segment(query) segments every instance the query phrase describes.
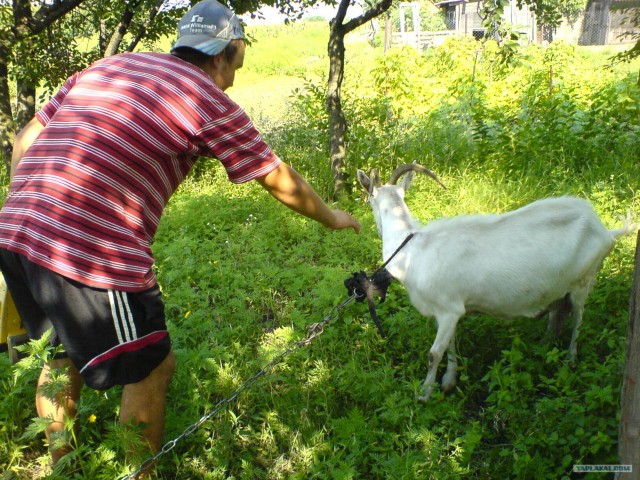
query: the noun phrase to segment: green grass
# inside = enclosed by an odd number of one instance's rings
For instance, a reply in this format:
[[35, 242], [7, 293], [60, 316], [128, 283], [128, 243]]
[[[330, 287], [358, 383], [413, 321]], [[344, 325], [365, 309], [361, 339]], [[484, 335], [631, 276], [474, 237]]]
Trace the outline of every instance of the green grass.
[[[350, 189], [337, 206], [353, 212], [363, 223], [362, 233], [332, 232], [285, 209], [255, 184], [232, 186], [216, 162], [208, 162], [180, 187], [163, 217], [153, 249], [179, 367], [169, 393], [166, 438], [172, 440], [297, 340], [347, 297], [343, 281], [359, 269], [372, 273], [380, 263], [380, 244], [371, 212], [354, 180], [355, 168], [380, 168], [384, 179], [397, 163], [416, 160], [437, 172], [449, 188], [445, 192], [425, 177], [417, 177], [405, 199], [415, 216], [425, 222], [441, 216], [507, 211], [543, 196], [573, 194], [590, 199], [607, 227], [617, 227], [626, 211], [639, 212], [640, 93], [636, 87], [638, 63], [602, 70], [608, 54], [584, 53], [559, 45], [529, 48], [516, 65], [500, 67], [491, 52], [485, 51], [475, 80], [470, 75], [478, 44], [455, 42], [421, 56], [410, 50], [392, 52], [385, 58], [367, 53], [367, 43], [350, 47], [344, 105], [350, 124], [347, 161]], [[380, 338], [364, 304], [354, 302], [343, 310], [309, 346], [297, 351], [160, 459], [158, 470], [162, 479], [549, 479], [570, 478], [573, 464], [616, 464], [620, 388], [633, 257], [634, 237], [620, 241], [606, 260], [586, 307], [575, 367], [566, 360], [569, 330], [559, 340], [545, 337], [546, 321], [522, 320], [505, 323], [481, 315], [463, 319], [458, 327], [459, 383], [452, 395], [437, 393], [428, 405], [415, 400], [428, 368], [428, 351], [435, 335], [434, 321], [421, 317], [411, 305], [403, 288], [395, 281], [378, 311], [389, 337]], [[304, 25], [259, 40], [249, 49], [246, 67], [229, 93], [257, 117], [274, 147], [324, 194], [330, 190], [320, 67], [299, 73], [305, 55], [322, 55], [322, 36], [303, 46]], [[119, 390], [83, 392], [78, 422], [81, 442], [73, 467], [51, 476], [42, 437], [22, 438], [33, 416], [34, 372], [25, 372], [15, 383], [5, 355], [0, 356], [0, 471], [11, 471], [16, 478], [115, 478], [125, 470], [123, 446], [130, 433], [117, 428]], [[274, 62], [283, 62], [278, 75], [261, 77]], [[557, 77], [552, 92], [548, 88], [549, 64]], [[282, 47], [287, 44], [299, 57], [291, 58]]]
[[[244, 66], [237, 72], [235, 85], [226, 92], [249, 113], [255, 124], [263, 131], [268, 131], [280, 124], [290, 107], [290, 98], [296, 89], [303, 88], [306, 82], [326, 82], [329, 64], [327, 50], [329, 27], [325, 20], [307, 20], [286, 25], [259, 25], [246, 27], [246, 32], [252, 41], [251, 45], [247, 48]], [[370, 62], [382, 52], [373, 49], [357, 32], [347, 36], [346, 43], [348, 62], [361, 64]]]

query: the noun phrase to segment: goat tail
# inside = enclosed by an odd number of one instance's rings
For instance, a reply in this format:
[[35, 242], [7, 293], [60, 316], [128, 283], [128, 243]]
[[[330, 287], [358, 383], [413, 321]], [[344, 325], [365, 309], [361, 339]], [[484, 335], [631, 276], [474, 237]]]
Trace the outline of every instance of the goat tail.
[[618, 240], [617, 239], [621, 237], [637, 231], [640, 227], [640, 224], [634, 223], [632, 221], [631, 215], [628, 213], [626, 217], [623, 220], [623, 226], [617, 229], [609, 230], [614, 239]]

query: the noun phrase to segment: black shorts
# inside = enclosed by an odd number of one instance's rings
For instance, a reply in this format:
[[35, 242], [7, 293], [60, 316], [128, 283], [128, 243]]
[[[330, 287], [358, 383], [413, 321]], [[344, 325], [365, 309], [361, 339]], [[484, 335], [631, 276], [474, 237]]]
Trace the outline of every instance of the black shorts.
[[23, 256], [0, 248], [0, 268], [25, 328], [32, 339], [37, 339], [53, 326], [50, 342], [55, 346], [62, 344], [67, 355], [80, 372], [86, 384], [95, 389], [104, 390], [116, 385], [124, 385], [141, 381], [166, 358], [171, 349], [169, 336], [166, 326], [162, 297], [158, 286], [142, 292], [126, 292], [93, 288], [67, 278], [29, 261]]

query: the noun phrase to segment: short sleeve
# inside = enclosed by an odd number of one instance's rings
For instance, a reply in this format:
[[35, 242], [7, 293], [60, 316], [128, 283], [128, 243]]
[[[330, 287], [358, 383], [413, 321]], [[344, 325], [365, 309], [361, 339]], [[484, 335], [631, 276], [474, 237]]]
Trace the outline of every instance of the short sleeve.
[[36, 113], [36, 116], [42, 125], [46, 125], [52, 118], [63, 103], [64, 99], [75, 84], [80, 74], [81, 73], [76, 73], [67, 79], [60, 89], [39, 112]]
[[202, 152], [202, 155], [215, 157], [222, 163], [232, 183], [243, 183], [266, 175], [280, 165], [281, 161], [264, 140], [242, 108], [230, 101], [221, 114], [211, 121], [204, 125], [199, 134], [200, 139], [206, 146], [207, 151]]

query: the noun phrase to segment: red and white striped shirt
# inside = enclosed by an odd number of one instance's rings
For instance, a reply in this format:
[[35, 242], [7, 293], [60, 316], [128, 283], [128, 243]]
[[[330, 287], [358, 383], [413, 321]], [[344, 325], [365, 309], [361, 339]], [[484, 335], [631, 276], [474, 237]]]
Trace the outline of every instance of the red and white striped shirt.
[[152, 270], [153, 258], [150, 246], [166, 203], [199, 156], [215, 157], [221, 161], [233, 183], [242, 183], [265, 175], [280, 165], [280, 160], [263, 140], [244, 111], [222, 92], [202, 70], [171, 55], [158, 53], [129, 53], [105, 58], [69, 78], [60, 90], [36, 116], [45, 127], [18, 165], [7, 199], [0, 213], [0, 247], [22, 254], [36, 263], [89, 286], [127, 291], [142, 291], [156, 283]]

